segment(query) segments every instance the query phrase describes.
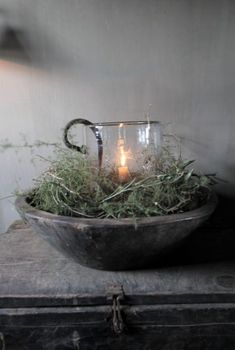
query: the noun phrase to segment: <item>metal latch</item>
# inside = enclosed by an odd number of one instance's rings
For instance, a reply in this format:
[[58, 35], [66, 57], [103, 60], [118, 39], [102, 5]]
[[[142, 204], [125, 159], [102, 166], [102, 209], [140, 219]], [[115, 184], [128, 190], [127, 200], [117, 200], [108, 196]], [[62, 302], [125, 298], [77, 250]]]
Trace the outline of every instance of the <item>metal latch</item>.
[[4, 334], [0, 332], [0, 347], [1, 345], [0, 350], [6, 350], [5, 343], [5, 341]]
[[112, 285], [108, 288], [107, 293], [107, 299], [112, 302], [112, 326], [114, 333], [118, 335], [124, 332], [125, 326], [122, 315], [121, 307], [121, 303], [120, 303], [124, 298], [124, 293], [122, 285]]

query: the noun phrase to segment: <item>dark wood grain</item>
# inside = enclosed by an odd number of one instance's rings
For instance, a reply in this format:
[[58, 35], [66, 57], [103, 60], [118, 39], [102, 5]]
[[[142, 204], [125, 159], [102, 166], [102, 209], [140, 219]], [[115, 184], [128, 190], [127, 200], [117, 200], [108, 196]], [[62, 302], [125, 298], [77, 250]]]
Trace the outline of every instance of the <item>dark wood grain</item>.
[[[106, 297], [108, 285], [119, 284], [124, 286], [127, 304], [181, 303], [204, 302], [210, 301], [235, 302], [235, 283], [223, 284], [223, 279], [235, 279], [235, 262], [231, 261], [214, 263], [213, 260], [205, 264], [193, 264], [183, 265], [177, 264], [166, 267], [160, 267], [156, 269], [119, 272], [109, 272], [90, 269], [69, 260], [52, 248], [29, 228], [21, 228], [18, 225], [17, 229], [12, 229], [1, 237], [0, 252], [0, 271], [1, 275], [0, 294], [0, 305], [17, 307], [25, 305], [29, 306], [70, 305], [104, 305], [109, 303]], [[189, 255], [189, 247], [185, 250]], [[183, 256], [181, 251], [180, 258]]]
[[[84, 267], [66, 258], [55, 250], [20, 221], [11, 226], [7, 233], [0, 237], [0, 349], [13, 350], [125, 350], [235, 350], [235, 263], [234, 259], [235, 233], [233, 224], [224, 226], [218, 222], [218, 216], [213, 218], [199, 230], [194, 232], [175, 253], [168, 256], [168, 261], [153, 269], [119, 272], [107, 272]], [[107, 293], [110, 285], [122, 285], [124, 290], [124, 298], [121, 302], [121, 312], [126, 326], [124, 332], [118, 336], [114, 334], [112, 324], [112, 303]]]
[[234, 349], [235, 343], [235, 305], [214, 305], [207, 304], [186, 306], [175, 305], [167, 306], [160, 305], [152, 307], [141, 306], [125, 308], [126, 321], [128, 325], [127, 331], [118, 337], [112, 332], [107, 315], [111, 312], [108, 307], [56, 308], [7, 309], [0, 313], [1, 326], [5, 339], [6, 349], [34, 349], [38, 350], [45, 349], [55, 350], [70, 349], [78, 349], [82, 350], [93, 349], [114, 349], [118, 350], [127, 349], [146, 349], [150, 350], [161, 349], [181, 350], [186, 349], [215, 350], [230, 349]]

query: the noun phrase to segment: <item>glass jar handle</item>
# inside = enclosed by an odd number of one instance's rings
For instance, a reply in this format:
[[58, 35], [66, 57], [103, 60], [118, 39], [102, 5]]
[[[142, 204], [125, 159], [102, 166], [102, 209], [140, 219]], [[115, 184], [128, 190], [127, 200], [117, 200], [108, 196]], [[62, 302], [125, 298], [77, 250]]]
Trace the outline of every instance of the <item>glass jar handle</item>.
[[94, 134], [97, 142], [98, 150], [98, 158], [99, 168], [101, 168], [103, 155], [103, 142], [99, 131], [97, 127], [91, 122], [85, 119], [79, 118], [71, 120], [66, 126], [65, 126], [63, 135], [63, 139], [65, 144], [68, 148], [76, 150], [82, 153], [86, 153], [84, 151], [84, 146], [80, 147], [76, 145], [71, 143], [68, 138], [68, 134], [69, 130], [73, 125], [77, 124], [81, 124], [89, 126], [90, 124], [90, 128]]
[[63, 139], [65, 144], [68, 148], [76, 150], [82, 153], [84, 153], [83, 149], [85, 148], [82, 146], [80, 147], [76, 145], [71, 143], [68, 138], [68, 133], [71, 127], [75, 125], [76, 124], [91, 125], [93, 124], [89, 121], [85, 119], [77, 118], [79, 119], [74, 119], [72, 120], [65, 126], [63, 135]]

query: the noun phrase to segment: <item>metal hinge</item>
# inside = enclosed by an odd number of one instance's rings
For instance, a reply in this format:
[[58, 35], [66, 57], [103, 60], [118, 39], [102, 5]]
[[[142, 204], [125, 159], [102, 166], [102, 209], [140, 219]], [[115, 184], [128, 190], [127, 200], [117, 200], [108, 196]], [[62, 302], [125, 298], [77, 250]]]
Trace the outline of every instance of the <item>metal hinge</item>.
[[107, 299], [112, 302], [112, 328], [115, 334], [119, 335], [124, 332], [125, 326], [122, 315], [121, 306], [121, 302], [124, 298], [124, 293], [122, 285], [110, 285], [107, 291]]

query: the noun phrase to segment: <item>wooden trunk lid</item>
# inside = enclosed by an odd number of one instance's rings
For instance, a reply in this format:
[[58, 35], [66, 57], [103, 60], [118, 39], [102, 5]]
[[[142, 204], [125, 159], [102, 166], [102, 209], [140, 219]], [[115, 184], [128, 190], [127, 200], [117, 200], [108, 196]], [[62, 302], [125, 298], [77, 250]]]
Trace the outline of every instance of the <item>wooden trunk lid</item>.
[[73, 262], [64, 257], [39, 237], [28, 227], [19, 222], [11, 227], [9, 231], [0, 237], [0, 307], [24, 307], [75, 306], [93, 306], [106, 305], [110, 303], [108, 296], [114, 286], [123, 286], [125, 297], [122, 303], [130, 305], [184, 304], [199, 303], [235, 303], [235, 262], [231, 261], [219, 262], [221, 261], [195, 264], [182, 265], [180, 251], [174, 266], [160, 267], [149, 270], [117, 272], [109, 272], [90, 269]]

